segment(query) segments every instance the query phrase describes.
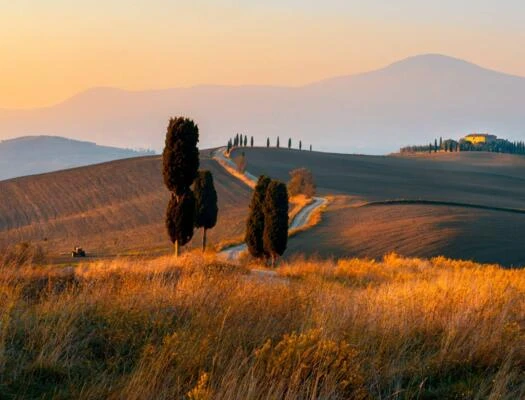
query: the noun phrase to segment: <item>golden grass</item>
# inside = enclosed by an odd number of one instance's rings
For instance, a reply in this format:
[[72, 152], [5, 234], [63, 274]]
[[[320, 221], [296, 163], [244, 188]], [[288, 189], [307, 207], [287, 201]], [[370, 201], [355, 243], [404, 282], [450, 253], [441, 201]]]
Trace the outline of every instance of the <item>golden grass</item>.
[[525, 395], [524, 365], [525, 271], [437, 258], [429, 260], [407, 259], [391, 254], [379, 262], [354, 259], [328, 261], [298, 260], [282, 265], [275, 279], [248, 274], [246, 269], [217, 261], [213, 255], [193, 253], [177, 259], [166, 257], [150, 260], [117, 259], [82, 264], [76, 268], [4, 267], [0, 269], [0, 393], [7, 398], [45, 397], [49, 398], [186, 399], [249, 399], [472, 398], [517, 399]]

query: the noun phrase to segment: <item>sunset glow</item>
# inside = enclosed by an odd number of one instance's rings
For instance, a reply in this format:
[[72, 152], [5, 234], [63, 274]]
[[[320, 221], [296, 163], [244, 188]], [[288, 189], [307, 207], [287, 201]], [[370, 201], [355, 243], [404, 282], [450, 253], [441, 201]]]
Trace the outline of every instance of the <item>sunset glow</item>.
[[212, 84], [264, 84], [297, 86], [325, 78], [377, 69], [402, 58], [421, 53], [442, 53], [462, 58], [486, 67], [521, 76], [525, 75], [525, 33], [520, 20], [525, 8], [520, 1], [499, 2], [497, 11], [487, 2], [464, 1], [461, 6], [449, 0], [432, 5], [406, 0], [391, 3], [377, 0], [366, 2], [331, 0], [309, 6], [299, 1], [268, 1], [263, 4], [253, 1], [136, 1], [131, 4], [125, 1], [106, 1], [102, 7], [98, 2], [53, 0], [42, 2], [24, 0], [15, 2], [1, 0], [0, 27], [0, 108], [27, 108], [52, 105], [91, 87], [108, 86], [134, 90]]

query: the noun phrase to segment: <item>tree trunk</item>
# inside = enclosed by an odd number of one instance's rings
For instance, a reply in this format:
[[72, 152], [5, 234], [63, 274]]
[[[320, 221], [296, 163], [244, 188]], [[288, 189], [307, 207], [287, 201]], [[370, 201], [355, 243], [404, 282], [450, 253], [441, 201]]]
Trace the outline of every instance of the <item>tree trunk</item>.
[[175, 257], [179, 257], [179, 248], [178, 241], [177, 239], [174, 243], [174, 249]]
[[206, 249], [206, 228], [203, 228], [202, 243], [202, 252], [204, 253]]

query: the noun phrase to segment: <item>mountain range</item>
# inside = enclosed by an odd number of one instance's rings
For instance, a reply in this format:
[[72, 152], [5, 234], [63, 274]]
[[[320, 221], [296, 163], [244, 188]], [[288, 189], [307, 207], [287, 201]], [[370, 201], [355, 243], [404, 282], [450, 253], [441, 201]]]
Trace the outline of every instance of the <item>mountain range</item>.
[[255, 136], [255, 145], [265, 145], [267, 136], [274, 142], [277, 135], [284, 144], [290, 136], [295, 144], [301, 139], [305, 146], [312, 144], [315, 150], [377, 154], [392, 152], [406, 145], [427, 143], [437, 137], [457, 138], [471, 132], [488, 131], [511, 140], [525, 139], [525, 78], [489, 70], [462, 60], [441, 55], [430, 54], [411, 57], [375, 71], [329, 79], [299, 87], [255, 86], [204, 86], [159, 90], [132, 91], [110, 88], [95, 88], [79, 94], [59, 104], [45, 108], [21, 110], [0, 110], [0, 138], [39, 134], [58, 135], [121, 147], [161, 149], [169, 116], [184, 115], [195, 119], [199, 125], [201, 134], [200, 148], [222, 145], [237, 132]]
[[45, 136], [27, 136], [14, 139], [0, 141], [0, 180], [23, 176], [55, 171], [70, 168], [100, 163], [108, 161], [154, 154], [150, 151], [138, 151], [98, 145], [94, 143], [74, 140], [61, 137]]

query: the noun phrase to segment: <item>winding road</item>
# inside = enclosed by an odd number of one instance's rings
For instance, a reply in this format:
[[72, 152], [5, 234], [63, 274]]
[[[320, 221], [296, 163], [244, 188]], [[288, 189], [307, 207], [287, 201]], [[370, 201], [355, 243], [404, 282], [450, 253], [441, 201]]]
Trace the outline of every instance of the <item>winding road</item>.
[[[321, 197], [314, 197], [312, 202], [303, 207], [294, 217], [291, 222], [289, 228], [291, 230], [295, 230], [303, 227], [307, 225], [314, 212], [320, 207], [324, 206], [329, 201], [325, 198]], [[213, 158], [234, 177], [241, 179], [236, 171], [236, 165], [230, 158], [225, 155], [225, 148], [220, 148], [213, 153]], [[244, 243], [231, 246], [221, 251], [218, 255], [228, 260], [235, 260], [247, 249], [247, 245]], [[255, 185], [257, 178], [248, 172], [244, 172], [244, 177]]]

